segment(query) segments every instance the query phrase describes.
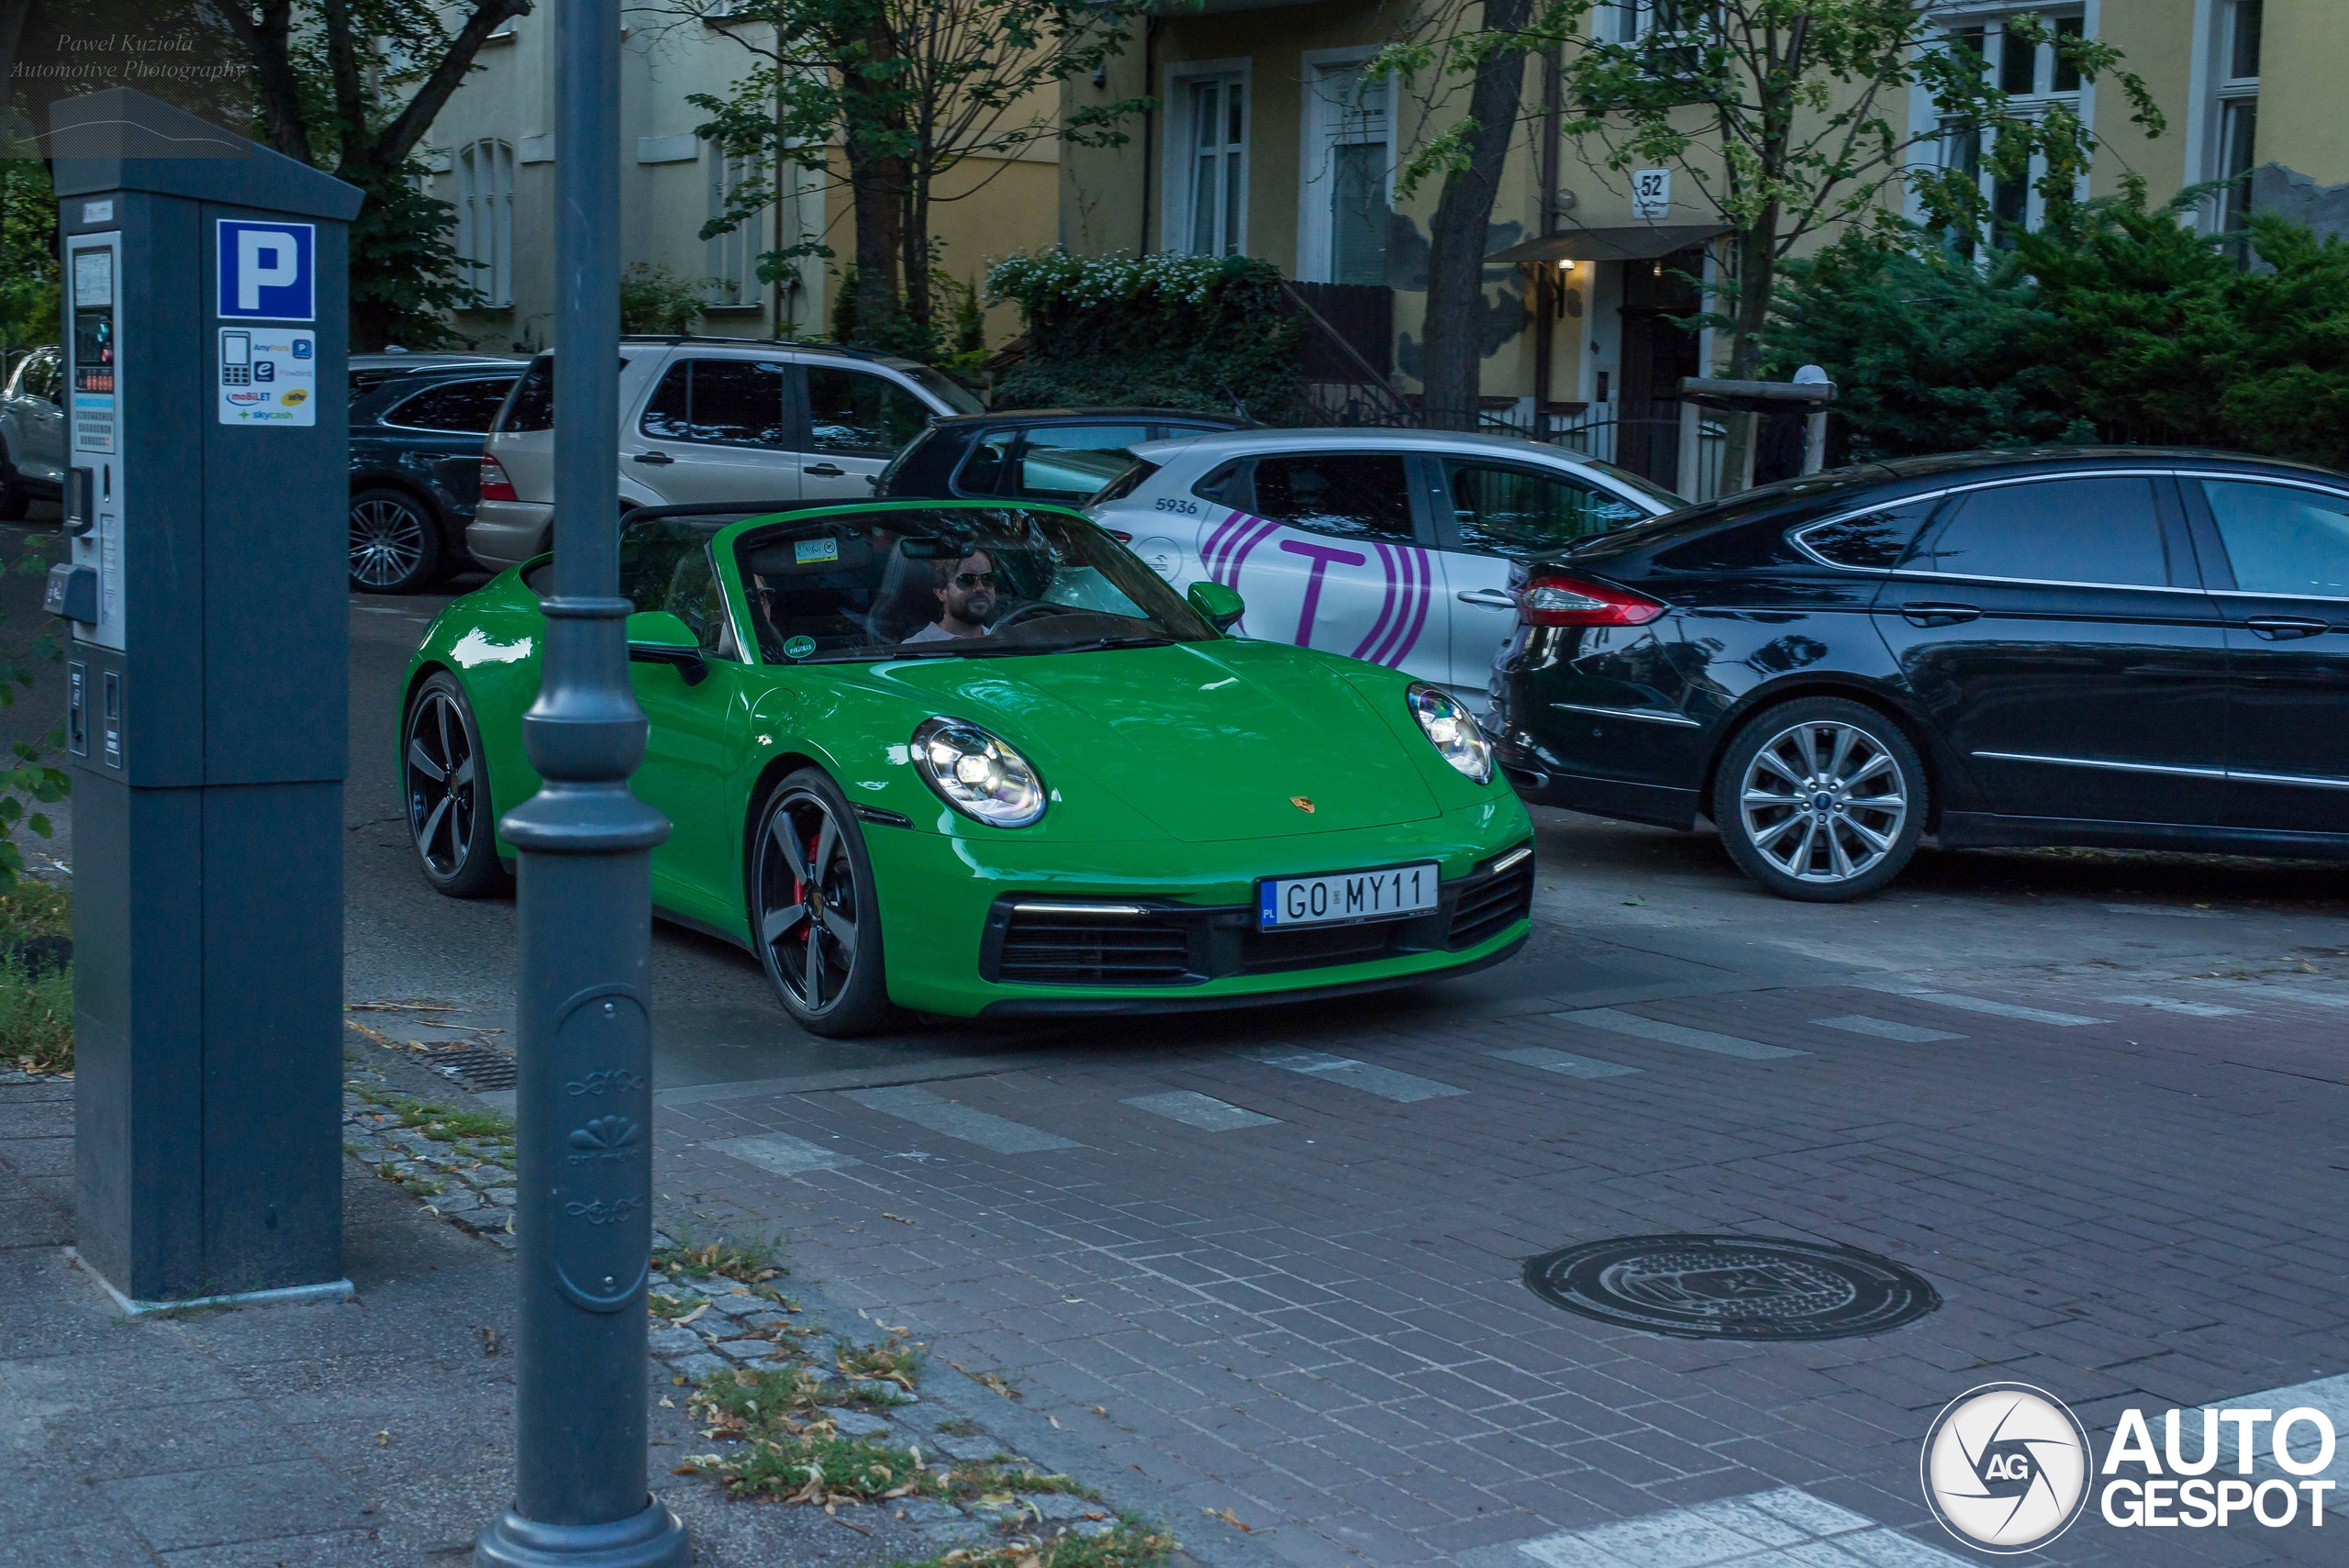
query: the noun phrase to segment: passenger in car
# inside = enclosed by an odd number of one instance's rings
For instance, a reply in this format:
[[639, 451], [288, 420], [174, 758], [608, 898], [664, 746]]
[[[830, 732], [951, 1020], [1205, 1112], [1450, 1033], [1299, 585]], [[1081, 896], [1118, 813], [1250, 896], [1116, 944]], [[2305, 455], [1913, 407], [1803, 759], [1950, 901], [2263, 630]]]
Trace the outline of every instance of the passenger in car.
[[985, 636], [988, 631], [987, 622], [995, 613], [996, 578], [991, 556], [985, 550], [975, 550], [958, 561], [954, 572], [934, 590], [941, 607], [940, 619], [903, 639], [909, 644]]

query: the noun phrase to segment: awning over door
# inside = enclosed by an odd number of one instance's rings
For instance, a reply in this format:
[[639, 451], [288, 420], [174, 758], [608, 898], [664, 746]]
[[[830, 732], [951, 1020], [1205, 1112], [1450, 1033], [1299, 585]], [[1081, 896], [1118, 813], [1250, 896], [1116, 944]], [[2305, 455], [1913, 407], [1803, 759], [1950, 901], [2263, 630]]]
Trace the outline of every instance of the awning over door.
[[1602, 228], [1580, 228], [1531, 239], [1484, 258], [1487, 264], [1565, 261], [1612, 261], [1657, 259], [1731, 232], [1730, 225], [1714, 223], [1697, 225], [1661, 225], [1644, 224]]

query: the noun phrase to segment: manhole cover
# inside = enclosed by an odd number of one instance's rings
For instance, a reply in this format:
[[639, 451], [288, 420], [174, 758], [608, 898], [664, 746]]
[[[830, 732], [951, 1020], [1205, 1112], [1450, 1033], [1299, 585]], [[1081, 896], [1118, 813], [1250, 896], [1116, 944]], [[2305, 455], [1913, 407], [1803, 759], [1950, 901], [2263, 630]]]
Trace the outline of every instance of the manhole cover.
[[433, 1068], [469, 1089], [476, 1091], [511, 1089], [517, 1086], [518, 1072], [516, 1059], [507, 1052], [487, 1047], [461, 1047], [429, 1052], [426, 1059]]
[[1736, 1236], [1658, 1235], [1611, 1239], [1564, 1249], [1527, 1260], [1523, 1275], [1530, 1288], [1556, 1306], [1598, 1320], [1677, 1337], [1711, 1340], [1800, 1340], [1871, 1335], [1902, 1326], [1938, 1307], [1940, 1298], [1923, 1276], [1888, 1260], [1854, 1248], [1779, 1239]]

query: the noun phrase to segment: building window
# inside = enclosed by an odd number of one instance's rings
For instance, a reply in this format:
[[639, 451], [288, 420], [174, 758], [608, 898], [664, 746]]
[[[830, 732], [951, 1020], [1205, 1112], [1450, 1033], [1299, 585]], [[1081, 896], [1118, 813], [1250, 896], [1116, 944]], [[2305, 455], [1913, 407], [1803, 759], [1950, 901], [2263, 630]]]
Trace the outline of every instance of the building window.
[[1312, 128], [1310, 164], [1305, 172], [1308, 246], [1304, 267], [1322, 282], [1382, 285], [1386, 283], [1386, 240], [1390, 212], [1390, 89], [1386, 83], [1365, 85], [1362, 62], [1321, 66], [1310, 70]]
[[[2247, 174], [2254, 165], [2263, 0], [2228, 0], [2221, 6], [2217, 98], [2217, 140], [2212, 178], [2235, 179]], [[2222, 198], [2219, 216], [2221, 231], [2239, 231], [2243, 228], [2251, 207], [2247, 179], [2228, 187]]]
[[457, 251], [469, 266], [471, 283], [480, 294], [480, 308], [509, 308], [513, 304], [513, 243], [512, 204], [515, 159], [511, 145], [496, 139], [484, 139], [461, 148], [455, 161], [459, 183]]
[[1229, 255], [1243, 250], [1247, 94], [1243, 77], [1233, 74], [1191, 79], [1186, 85], [1187, 165], [1185, 180], [1187, 224], [1182, 248], [1195, 255]]
[[[717, 308], [755, 306], [761, 302], [756, 276], [758, 218], [753, 215], [707, 241], [707, 305]], [[725, 216], [735, 193], [754, 178], [758, 171], [750, 159], [729, 154], [718, 143], [705, 143], [704, 161], [707, 174], [707, 213], [713, 220]]]
[[[1957, 29], [1947, 35], [1949, 43], [1980, 55], [1987, 80], [2007, 98], [2007, 113], [2024, 118], [2036, 117], [2059, 106], [2076, 115], [2081, 112], [2082, 82], [2076, 63], [2063, 55], [2059, 41], [2084, 36], [2084, 17], [2075, 15], [2041, 18], [2051, 26], [2054, 38], [2033, 43], [1997, 23]], [[2016, 234], [2038, 228], [2044, 217], [2044, 201], [2035, 185], [2045, 174], [2044, 160], [2035, 156], [2021, 177], [2000, 177], [1986, 158], [1996, 138], [1993, 130], [1968, 131], [1954, 125], [1945, 128], [1939, 142], [1943, 167], [1963, 172], [1974, 180], [1990, 211], [1989, 242], [1999, 248], [2011, 248]], [[1976, 236], [1954, 235], [1948, 243], [1962, 254], [1973, 254]]]

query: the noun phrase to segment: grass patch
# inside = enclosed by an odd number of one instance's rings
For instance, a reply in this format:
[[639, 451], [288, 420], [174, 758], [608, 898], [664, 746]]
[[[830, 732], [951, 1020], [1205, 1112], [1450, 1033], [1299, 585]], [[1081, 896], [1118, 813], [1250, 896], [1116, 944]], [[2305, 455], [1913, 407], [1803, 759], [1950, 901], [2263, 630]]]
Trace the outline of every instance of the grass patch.
[[688, 1457], [676, 1473], [711, 1476], [732, 1496], [831, 1506], [943, 1494], [945, 1485], [922, 1467], [912, 1451], [890, 1443], [841, 1437], [815, 1403], [824, 1383], [802, 1372], [741, 1370], [706, 1377], [688, 1400], [688, 1410], [704, 1424], [706, 1436], [736, 1439], [737, 1446], [722, 1451]]
[[349, 1091], [362, 1102], [393, 1114], [401, 1127], [419, 1131], [428, 1139], [455, 1146], [460, 1152], [512, 1168], [516, 1158], [515, 1125], [512, 1119], [495, 1112], [459, 1110], [408, 1096], [389, 1094], [361, 1084], [351, 1084]]
[[974, 1422], [963, 1418], [952, 1417], [939, 1421], [934, 1425], [937, 1431], [949, 1436], [973, 1436], [980, 1434], [983, 1429]]
[[1126, 1518], [1109, 1530], [1088, 1538], [1067, 1532], [1046, 1540], [1025, 1539], [959, 1549], [916, 1562], [901, 1562], [896, 1568], [1144, 1568], [1163, 1560], [1178, 1547], [1174, 1538]]
[[1025, 1462], [1004, 1462], [1012, 1456], [999, 1455], [993, 1461], [955, 1465], [944, 1484], [946, 1494], [954, 1501], [1008, 1502], [1019, 1493], [1048, 1493], [1078, 1496], [1097, 1501], [1097, 1493], [1064, 1474], [1042, 1473]]
[[924, 1345], [907, 1342], [902, 1330], [892, 1330], [893, 1340], [885, 1345], [858, 1346], [845, 1340], [836, 1340], [835, 1365], [840, 1373], [852, 1382], [895, 1385], [909, 1393], [913, 1391], [928, 1353]]
[[755, 1239], [741, 1242], [722, 1238], [706, 1242], [682, 1234], [675, 1242], [656, 1246], [652, 1259], [654, 1268], [673, 1276], [697, 1280], [723, 1277], [753, 1286], [782, 1276], [787, 1272], [780, 1260], [782, 1239]]
[[0, 957], [0, 1064], [38, 1074], [70, 1074], [74, 1069], [73, 984], [70, 967], [32, 977], [19, 959]]
[[72, 936], [72, 895], [69, 890], [20, 874], [10, 884], [0, 887], [0, 940], [25, 940], [46, 936]]

